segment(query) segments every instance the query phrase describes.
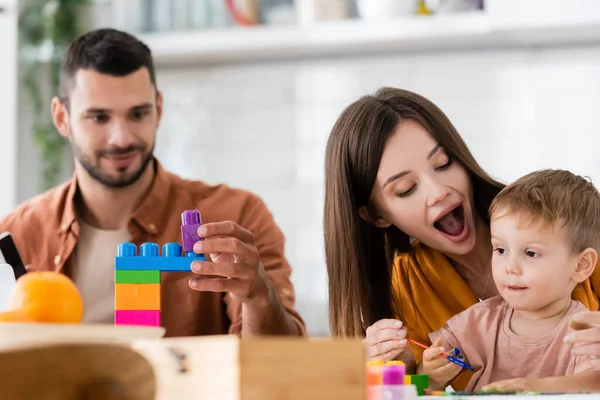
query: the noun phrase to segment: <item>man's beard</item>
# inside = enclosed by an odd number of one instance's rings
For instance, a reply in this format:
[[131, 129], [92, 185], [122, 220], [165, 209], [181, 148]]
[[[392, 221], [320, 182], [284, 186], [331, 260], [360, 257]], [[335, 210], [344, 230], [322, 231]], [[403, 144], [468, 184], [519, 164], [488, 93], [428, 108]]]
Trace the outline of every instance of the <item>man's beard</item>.
[[71, 135], [70, 142], [72, 151], [74, 156], [92, 178], [105, 186], [112, 188], [123, 188], [133, 184], [142, 176], [149, 164], [153, 160], [154, 142], [149, 151], [145, 152], [146, 147], [139, 144], [130, 146], [123, 148], [113, 148], [105, 150], [96, 151], [95, 156], [99, 160], [106, 155], [114, 155], [127, 154], [137, 152], [142, 155], [142, 161], [139, 168], [132, 173], [116, 178], [102, 171], [100, 165], [96, 165], [90, 156], [85, 155]]

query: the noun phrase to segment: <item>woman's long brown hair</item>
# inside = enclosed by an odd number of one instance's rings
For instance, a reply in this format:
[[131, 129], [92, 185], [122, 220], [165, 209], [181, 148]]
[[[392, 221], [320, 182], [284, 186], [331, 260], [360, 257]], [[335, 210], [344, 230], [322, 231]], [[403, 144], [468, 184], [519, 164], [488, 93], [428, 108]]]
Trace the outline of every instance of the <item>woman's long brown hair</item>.
[[385, 145], [401, 120], [412, 119], [423, 125], [447, 153], [466, 168], [471, 178], [476, 211], [487, 220], [487, 210], [492, 200], [504, 185], [491, 178], [479, 165], [447, 116], [432, 102], [420, 95], [409, 91], [393, 88], [382, 88], [374, 94], [362, 97], [344, 110], [336, 122], [329, 137], [326, 149], [324, 223], [325, 250], [328, 278], [330, 331], [334, 337], [364, 337], [366, 328], [382, 318], [395, 318], [398, 312], [392, 299], [391, 270], [396, 253], [410, 251], [410, 238], [394, 226], [382, 230], [368, 223], [359, 216], [359, 208], [368, 205]]

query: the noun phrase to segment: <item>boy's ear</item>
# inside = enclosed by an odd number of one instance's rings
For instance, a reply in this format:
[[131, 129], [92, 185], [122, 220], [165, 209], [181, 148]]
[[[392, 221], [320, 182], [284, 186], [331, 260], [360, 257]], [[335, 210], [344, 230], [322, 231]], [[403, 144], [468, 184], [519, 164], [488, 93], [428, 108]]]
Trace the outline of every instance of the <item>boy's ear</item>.
[[578, 257], [578, 261], [576, 269], [573, 275], [573, 280], [579, 283], [583, 282], [591, 276], [594, 271], [596, 264], [598, 260], [598, 255], [596, 251], [592, 248], [587, 248], [579, 253]]
[[367, 206], [363, 206], [359, 208], [359, 214], [361, 218], [367, 222], [376, 226], [380, 228], [388, 228], [391, 224], [381, 216], [377, 215]]

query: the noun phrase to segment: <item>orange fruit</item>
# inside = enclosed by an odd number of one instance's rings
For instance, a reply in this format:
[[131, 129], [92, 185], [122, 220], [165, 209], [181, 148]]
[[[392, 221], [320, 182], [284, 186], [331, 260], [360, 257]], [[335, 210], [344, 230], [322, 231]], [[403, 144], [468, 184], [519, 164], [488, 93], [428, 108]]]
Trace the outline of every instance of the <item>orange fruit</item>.
[[36, 322], [53, 323], [80, 323], [83, 316], [83, 301], [79, 291], [73, 282], [68, 277], [61, 273], [46, 271], [33, 271], [21, 276], [17, 281], [10, 294], [10, 309], [24, 313], [26, 317]]
[[33, 322], [32, 319], [27, 316], [23, 311], [17, 310], [7, 310], [9, 311], [0, 312], [0, 323], [5, 322]]

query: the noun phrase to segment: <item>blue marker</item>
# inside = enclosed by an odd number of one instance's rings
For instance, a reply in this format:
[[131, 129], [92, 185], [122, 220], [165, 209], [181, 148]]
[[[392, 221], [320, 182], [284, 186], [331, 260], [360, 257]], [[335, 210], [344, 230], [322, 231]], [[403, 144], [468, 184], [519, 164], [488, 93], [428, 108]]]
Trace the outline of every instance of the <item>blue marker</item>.
[[447, 356], [446, 358], [450, 361], [464, 368], [474, 371], [474, 368], [469, 365], [466, 363], [457, 359], [456, 358], [451, 356]]

